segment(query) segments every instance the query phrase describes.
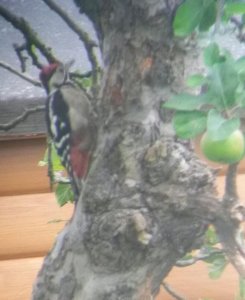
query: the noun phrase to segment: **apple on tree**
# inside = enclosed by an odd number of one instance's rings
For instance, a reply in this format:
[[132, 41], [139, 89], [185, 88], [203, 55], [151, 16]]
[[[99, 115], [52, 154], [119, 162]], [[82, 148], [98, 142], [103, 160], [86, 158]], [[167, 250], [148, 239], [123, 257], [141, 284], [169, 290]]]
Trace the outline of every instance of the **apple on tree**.
[[168, 101], [163, 104], [163, 108], [172, 109], [174, 113], [172, 121], [175, 132], [178, 137], [182, 139], [194, 139], [204, 132], [201, 141], [201, 149], [204, 154], [209, 160], [220, 163], [229, 164], [237, 163], [243, 158], [245, 151], [245, 145], [244, 136], [241, 127], [241, 114], [245, 107], [245, 90], [244, 86], [245, 74], [245, 56], [237, 59], [233, 58], [227, 49], [220, 49], [216, 43], [212, 43], [204, 49], [203, 56], [204, 62], [207, 68], [207, 74], [195, 74], [189, 77], [187, 81], [187, 85], [192, 88], [200, 87], [200, 93], [190, 94], [186, 92], [172, 96]]
[[245, 146], [243, 133], [238, 128], [226, 138], [222, 140], [213, 140], [210, 136], [207, 131], [206, 131], [202, 137], [200, 146], [203, 153], [209, 160], [216, 162], [227, 164], [232, 164], [237, 162], [241, 160], [244, 154], [244, 148]]

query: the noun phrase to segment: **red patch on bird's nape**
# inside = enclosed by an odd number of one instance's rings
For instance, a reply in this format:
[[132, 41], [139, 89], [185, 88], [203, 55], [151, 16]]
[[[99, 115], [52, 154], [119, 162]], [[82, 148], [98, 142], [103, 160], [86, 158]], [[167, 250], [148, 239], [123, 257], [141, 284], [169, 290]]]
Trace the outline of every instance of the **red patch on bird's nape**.
[[47, 75], [49, 75], [55, 71], [59, 64], [60, 63], [55, 62], [57, 63], [52, 63], [48, 65], [44, 65], [41, 70], [41, 73]]
[[39, 75], [39, 77], [48, 95], [49, 91], [48, 83], [53, 74], [59, 65], [59, 63], [51, 63], [51, 64], [43, 66]]
[[42, 83], [44, 83], [48, 82], [48, 81], [52, 75], [59, 65], [59, 63], [55, 62], [57, 63], [52, 63], [48, 65], [43, 66], [39, 75], [40, 81], [41, 79]]

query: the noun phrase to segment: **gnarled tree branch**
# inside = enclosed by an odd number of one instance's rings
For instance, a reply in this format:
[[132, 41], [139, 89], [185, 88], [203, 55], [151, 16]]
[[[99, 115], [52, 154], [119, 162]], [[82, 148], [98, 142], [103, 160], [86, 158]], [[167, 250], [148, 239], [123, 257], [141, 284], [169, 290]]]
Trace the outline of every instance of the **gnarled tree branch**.
[[241, 277], [245, 278], [245, 258], [244, 251], [242, 247], [238, 242], [236, 238], [236, 236], [238, 229], [237, 227], [231, 219], [230, 215], [229, 215], [225, 212], [219, 211], [219, 215], [220, 214], [224, 213], [218, 217], [214, 223], [219, 239], [223, 247], [225, 253], [229, 259], [232, 264], [241, 276]]
[[57, 59], [52, 53], [51, 54], [50, 48], [46, 46], [44, 42], [42, 41], [38, 35], [31, 27], [27, 21], [22, 17], [18, 17], [7, 9], [2, 5], [0, 5], [0, 15], [7, 21], [11, 23], [13, 27], [14, 27], [22, 33], [24, 37], [26, 42], [26, 46], [25, 48], [28, 54], [32, 59], [33, 64], [40, 68], [42, 67], [42, 65], [39, 61], [37, 57], [33, 48], [37, 48], [41, 53], [50, 63], [58, 60]]
[[211, 253], [206, 254], [198, 253], [198, 255], [189, 259], [183, 260], [185, 259], [179, 260], [175, 263], [176, 268], [177, 267], [185, 267], [190, 266], [194, 264], [199, 261], [204, 261], [212, 256], [223, 252], [222, 250], [218, 249], [216, 250], [215, 250]]
[[26, 81], [27, 81], [35, 86], [39, 87], [43, 87], [42, 86], [41, 82], [36, 80], [36, 79], [33, 78], [28, 75], [22, 73], [17, 70], [10, 65], [2, 61], [0, 61], [0, 67], [1, 67], [7, 70], [21, 78], [25, 80]]
[[98, 79], [98, 73], [99, 67], [98, 62], [96, 56], [93, 51], [93, 48], [97, 46], [96, 42], [92, 40], [86, 32], [75, 22], [73, 20], [61, 7], [52, 0], [43, 0], [44, 3], [51, 9], [60, 16], [73, 31], [78, 35], [80, 39], [84, 44], [85, 48], [87, 52], [88, 58], [91, 64], [92, 68], [92, 73], [93, 83], [96, 84]]
[[238, 163], [236, 163], [228, 166], [226, 177], [225, 188], [225, 192], [223, 198], [224, 207], [225, 205], [227, 208], [228, 209], [235, 204], [239, 202], [237, 191], [236, 183], [237, 171]]

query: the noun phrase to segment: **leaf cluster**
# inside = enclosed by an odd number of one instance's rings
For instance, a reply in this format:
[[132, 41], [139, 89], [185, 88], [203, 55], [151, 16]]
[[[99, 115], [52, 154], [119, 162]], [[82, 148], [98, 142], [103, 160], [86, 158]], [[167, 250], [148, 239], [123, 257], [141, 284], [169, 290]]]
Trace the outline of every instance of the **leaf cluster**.
[[245, 93], [244, 89], [245, 71], [245, 56], [235, 60], [230, 53], [226, 50], [221, 51], [216, 43], [211, 43], [204, 51], [203, 57], [207, 70], [207, 75], [199, 74], [192, 75], [187, 81], [187, 85], [192, 88], [199, 87], [201, 91], [198, 95], [186, 93], [179, 94], [174, 96], [162, 106], [165, 108], [175, 110], [173, 121], [173, 125], [177, 135], [181, 138], [186, 139], [191, 139], [207, 130], [212, 140], [217, 141], [226, 139], [230, 134], [240, 127], [241, 110], [245, 109]]
[[[205, 233], [204, 242], [200, 249], [187, 254], [182, 258], [180, 262], [181, 262], [180, 266], [188, 266], [197, 262], [198, 261], [203, 261], [207, 264], [209, 277], [212, 279], [219, 279], [222, 275], [229, 262], [228, 258], [227, 258], [222, 249], [214, 227], [210, 225]], [[239, 280], [239, 293], [235, 300], [245, 300], [245, 280], [241, 278]], [[240, 236], [241, 242], [244, 245], [244, 236]], [[200, 298], [200, 300], [206, 300], [208, 298]]]
[[222, 2], [219, 0], [185, 0], [179, 7], [176, 13], [173, 24], [173, 28], [175, 36], [183, 37], [187, 36], [196, 30], [201, 32], [208, 31], [217, 21], [217, 16], [221, 15], [220, 16], [222, 20], [226, 22], [230, 19], [232, 15], [236, 14], [245, 15], [245, 3], [242, 1], [238, 1], [226, 0], [224, 3], [224, 7], [222, 7]]

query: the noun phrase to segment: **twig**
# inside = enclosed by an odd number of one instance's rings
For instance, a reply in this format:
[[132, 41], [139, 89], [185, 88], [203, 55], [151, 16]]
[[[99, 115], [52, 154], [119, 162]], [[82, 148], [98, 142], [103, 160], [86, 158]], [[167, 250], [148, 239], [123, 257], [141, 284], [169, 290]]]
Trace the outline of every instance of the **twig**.
[[47, 144], [48, 156], [47, 161], [48, 159], [48, 173], [50, 188], [51, 192], [53, 190], [54, 180], [54, 174], [52, 160], [52, 142], [50, 138], [48, 136], [47, 140]]
[[240, 230], [240, 224], [243, 219], [243, 211], [239, 212], [240, 207], [236, 184], [237, 173], [238, 163], [236, 163], [228, 166], [227, 174], [226, 175], [225, 192], [221, 204], [221, 209], [217, 214], [216, 219], [214, 223], [219, 239], [223, 247], [225, 253], [233, 265], [242, 277], [245, 278], [245, 251], [242, 246], [237, 239], [237, 235]]
[[222, 16], [225, 2], [224, 0], [218, 0], [217, 3], [217, 12], [216, 16], [215, 27], [214, 32], [217, 32], [220, 26]]
[[185, 300], [187, 299], [183, 297], [178, 294], [172, 289], [170, 285], [165, 282], [162, 282], [162, 285], [165, 289], [174, 299], [179, 300]]
[[25, 109], [24, 113], [23, 113], [19, 116], [10, 122], [6, 124], [0, 124], [0, 130], [4, 130], [5, 131], [9, 130], [13, 128], [18, 124], [26, 119], [29, 115], [37, 112], [42, 111], [46, 108], [45, 107], [44, 105], [39, 105], [32, 108]]
[[73, 21], [72, 17], [71, 17], [62, 9], [60, 5], [56, 4], [53, 0], [43, 0], [43, 2], [45, 2], [47, 6], [60, 16], [73, 31], [78, 35], [81, 40], [89, 46], [92, 47], [96, 47], [98, 46], [96, 42], [89, 38], [89, 35], [77, 24]]
[[43, 0], [44, 3], [51, 9], [61, 17], [66, 23], [79, 37], [84, 44], [85, 48], [87, 52], [88, 58], [91, 64], [92, 68], [92, 74], [93, 84], [97, 84], [98, 78], [98, 74], [99, 67], [98, 62], [96, 56], [93, 51], [93, 48], [98, 46], [95, 41], [94, 41], [90, 39], [88, 34], [77, 24], [73, 21], [72, 17], [71, 17], [62, 9], [60, 5], [56, 4], [53, 0]]
[[230, 208], [235, 205], [238, 201], [237, 189], [236, 184], [237, 171], [238, 163], [236, 163], [228, 166], [228, 169], [226, 175], [225, 189], [225, 193], [223, 197], [223, 201], [224, 205], [228, 208]]
[[180, 260], [175, 263], [175, 266], [178, 267], [185, 267], [190, 266], [194, 264], [199, 261], [204, 261], [209, 258], [213, 255], [221, 253], [223, 253], [223, 251], [219, 249], [216, 250], [215, 249], [212, 253], [204, 254], [199, 254], [196, 256], [187, 260]]
[[239, 32], [241, 32], [243, 28], [243, 23], [235, 17], [233, 15], [230, 19], [231, 23], [233, 23], [235, 25]]
[[28, 75], [22, 73], [17, 70], [8, 64], [2, 61], [0, 61], [0, 67], [1, 67], [9, 71], [18, 76], [26, 81], [30, 82], [31, 83], [35, 86], [39, 87], [43, 87], [42, 86], [41, 82], [36, 80]]
[[231, 22], [235, 25], [238, 30], [238, 35], [237, 37], [238, 39], [242, 44], [245, 40], [245, 36], [243, 30], [244, 27], [243, 22], [242, 22], [235, 17], [233, 15], [230, 19]]
[[75, 72], [70, 72], [69, 74], [71, 78], [77, 78], [79, 79], [88, 78], [92, 76], [92, 72], [90, 71], [87, 72], [82, 74]]
[[56, 61], [58, 61], [55, 57], [51, 52], [49, 47], [47, 47], [43, 41], [38, 37], [37, 33], [33, 30], [29, 24], [24, 18], [20, 17], [18, 17], [14, 14], [5, 8], [3, 7], [5, 6], [0, 5], [0, 15], [7, 21], [11, 23], [13, 27], [14, 27], [22, 33], [26, 41], [26, 46], [25, 48], [27, 52], [32, 59], [33, 64], [40, 68], [42, 67], [42, 64], [39, 62], [35, 53], [35, 48], [37, 48], [41, 53], [47, 59], [49, 63]]
[[219, 239], [228, 258], [240, 275], [244, 278], [245, 278], [245, 255], [244, 250], [242, 246], [236, 239], [237, 233], [239, 229], [239, 224], [235, 224], [231, 219], [229, 212], [225, 211], [222, 211], [218, 212], [222, 215], [219, 215], [214, 223]]
[[28, 57], [27, 57], [23, 55], [23, 51], [26, 50], [26, 44], [24, 43], [23, 45], [19, 45], [15, 43], [14, 42], [13, 46], [21, 65], [21, 71], [24, 72], [26, 71], [26, 61]]

